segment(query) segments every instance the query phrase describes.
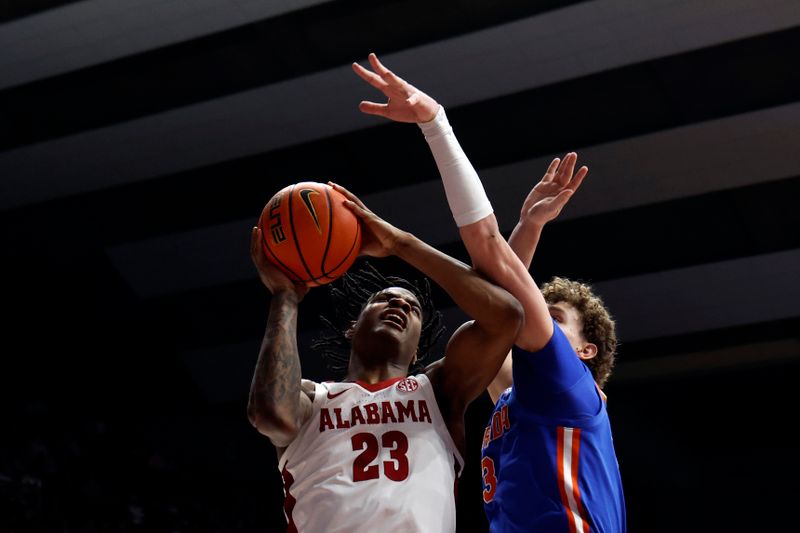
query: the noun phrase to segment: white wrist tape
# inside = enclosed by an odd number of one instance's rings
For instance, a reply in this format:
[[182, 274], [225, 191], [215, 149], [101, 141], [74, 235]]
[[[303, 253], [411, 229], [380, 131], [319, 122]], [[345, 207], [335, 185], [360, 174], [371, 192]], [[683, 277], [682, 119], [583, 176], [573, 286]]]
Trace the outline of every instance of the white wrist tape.
[[440, 106], [438, 113], [432, 121], [418, 124], [424, 135], [432, 152], [443, 182], [447, 199], [453, 216], [458, 227], [466, 226], [484, 218], [491, 214], [493, 210], [479, 177], [457, 140], [444, 112], [444, 108]]

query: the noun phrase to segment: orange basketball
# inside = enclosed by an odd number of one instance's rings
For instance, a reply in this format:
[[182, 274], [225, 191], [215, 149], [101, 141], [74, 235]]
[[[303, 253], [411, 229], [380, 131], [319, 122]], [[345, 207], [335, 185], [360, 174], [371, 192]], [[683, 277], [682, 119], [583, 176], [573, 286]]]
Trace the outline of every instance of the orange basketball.
[[315, 182], [301, 182], [286, 187], [274, 195], [265, 206], [259, 220], [259, 226], [262, 232], [264, 249], [269, 260], [280, 268], [291, 280], [311, 286], [323, 285], [333, 281], [344, 274], [358, 256], [361, 245], [361, 230], [359, 220], [344, 204], [345, 197], [328, 185]]

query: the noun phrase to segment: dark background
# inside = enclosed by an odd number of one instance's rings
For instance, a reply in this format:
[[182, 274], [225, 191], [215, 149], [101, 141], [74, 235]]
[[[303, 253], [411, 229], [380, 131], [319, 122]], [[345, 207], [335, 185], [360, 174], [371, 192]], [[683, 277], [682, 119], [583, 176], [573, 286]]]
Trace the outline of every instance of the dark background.
[[[541, 282], [557, 274], [592, 282], [617, 318], [622, 341], [617, 368], [606, 389], [626, 494], [630, 531], [778, 530], [793, 524], [791, 507], [798, 499], [795, 379], [800, 363], [800, 209], [800, 68], [800, 5], [795, 1], [453, 1], [223, 1], [42, 0], [0, 3], [0, 249], [2, 256], [3, 341], [0, 362], [0, 531], [283, 531], [282, 492], [273, 449], [246, 421], [246, 396], [266, 318], [268, 294], [258, 281], [248, 255], [249, 231], [268, 198], [284, 185], [303, 180], [338, 181], [360, 195], [374, 211], [456, 257], [466, 259], [424, 141], [416, 128], [359, 115], [357, 102], [375, 95], [350, 72], [349, 63], [375, 51], [392, 68], [442, 102], [468, 155], [482, 176], [504, 232], [512, 228], [522, 200], [552, 158], [573, 149], [592, 170], [578, 196], [545, 233], [531, 272]], [[467, 467], [459, 491], [459, 531], [485, 531], [477, 463], [480, 437], [491, 406], [484, 396], [469, 410]], [[299, 328], [304, 374], [313, 380], [327, 377], [308, 343], [318, 329], [327, 294], [318, 288], [302, 304]], [[462, 318], [443, 293], [435, 294], [452, 327]], [[388, 273], [409, 273], [393, 260], [377, 264]]]

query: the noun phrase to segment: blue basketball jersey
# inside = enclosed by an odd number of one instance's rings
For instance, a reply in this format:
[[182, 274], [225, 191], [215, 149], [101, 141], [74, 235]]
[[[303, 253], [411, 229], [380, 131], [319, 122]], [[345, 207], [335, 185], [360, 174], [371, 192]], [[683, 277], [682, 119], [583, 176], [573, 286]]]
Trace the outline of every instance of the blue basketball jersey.
[[624, 532], [626, 528], [624, 498], [604, 396], [597, 386], [589, 369], [578, 357], [558, 325], [554, 323], [554, 335], [543, 349], [535, 353], [527, 352], [517, 347], [513, 349], [513, 385], [500, 396], [484, 435], [482, 451], [483, 495], [491, 532], [538, 532], [555, 533]]

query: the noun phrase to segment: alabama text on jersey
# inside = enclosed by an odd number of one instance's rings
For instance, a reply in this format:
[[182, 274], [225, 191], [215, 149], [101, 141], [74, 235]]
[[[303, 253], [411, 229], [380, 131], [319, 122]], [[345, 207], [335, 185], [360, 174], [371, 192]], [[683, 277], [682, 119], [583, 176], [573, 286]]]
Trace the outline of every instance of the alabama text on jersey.
[[282, 456], [279, 465], [284, 481], [286, 513], [290, 531], [315, 532], [401, 531], [406, 532], [455, 532], [454, 486], [463, 463], [438, 408], [431, 383], [424, 374], [385, 381], [372, 385], [359, 382], [322, 383], [316, 385], [312, 415]]

